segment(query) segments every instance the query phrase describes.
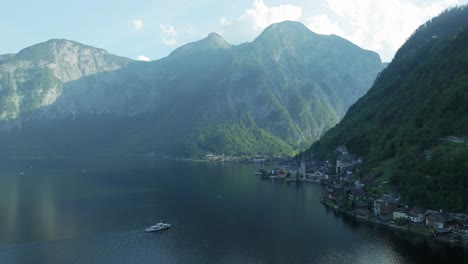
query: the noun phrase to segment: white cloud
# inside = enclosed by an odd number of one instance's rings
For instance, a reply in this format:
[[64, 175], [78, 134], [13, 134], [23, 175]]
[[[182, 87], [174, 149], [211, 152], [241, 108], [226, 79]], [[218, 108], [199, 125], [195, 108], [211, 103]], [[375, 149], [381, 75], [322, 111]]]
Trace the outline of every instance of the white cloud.
[[144, 25], [143, 21], [140, 19], [136, 19], [132, 21], [132, 24], [135, 30], [139, 31], [139, 30], [143, 29]]
[[173, 38], [169, 39], [164, 38], [160, 41], [164, 44], [168, 46], [175, 46], [179, 43], [178, 42], [177, 40]]
[[227, 26], [227, 25], [231, 24], [231, 20], [230, 22], [226, 17], [222, 17], [218, 19], [218, 23], [223, 26]]
[[[223, 35], [229, 42], [236, 43], [250, 41], [256, 37], [257, 37], [260, 32], [273, 23], [278, 23], [287, 20], [298, 21], [302, 15], [302, 7], [294, 5], [287, 5], [269, 6], [262, 0], [254, 0], [251, 6], [235, 19], [231, 20], [222, 18], [218, 21], [223, 27], [222, 31]], [[227, 24], [222, 25], [224, 21]]]
[[173, 38], [178, 35], [178, 33], [173, 26], [169, 24], [165, 25], [166, 24], [162, 24], [160, 25], [161, 35], [161, 43], [168, 46], [176, 46], [178, 43], [177, 39]]
[[306, 21], [306, 26], [310, 29], [316, 33], [321, 34], [333, 34], [341, 36], [342, 36], [346, 35], [337, 22], [332, 21], [327, 14], [322, 14], [324, 15], [319, 15], [307, 18]]
[[168, 25], [161, 24], [160, 27], [162, 33], [168, 36], [177, 36], [177, 32], [173, 26], [168, 24]]
[[139, 55], [137, 58], [138, 61], [146, 61], [146, 62], [150, 61], [150, 58], [143, 55]]
[[255, 31], [260, 31], [264, 29], [274, 23], [278, 23], [287, 20], [297, 21], [302, 15], [302, 7], [293, 5], [282, 5], [278, 6], [270, 7], [265, 4], [263, 0], [255, 0], [253, 3], [251, 8], [245, 11], [245, 13], [236, 20], [243, 22], [251, 23], [251, 28]]
[[[336, 34], [348, 39], [358, 45], [365, 48], [379, 52], [384, 61], [388, 61], [392, 59], [396, 51], [417, 28], [417, 27], [447, 8], [461, 3], [463, 1], [457, 0], [442, 0], [420, 3], [414, 0], [388, 0], [384, 1], [366, 0], [350, 0], [346, 1], [336, 0], [326, 0], [327, 6], [327, 14], [309, 17], [305, 19], [307, 26], [312, 30], [324, 34]], [[330, 17], [334, 17], [333, 21]]]

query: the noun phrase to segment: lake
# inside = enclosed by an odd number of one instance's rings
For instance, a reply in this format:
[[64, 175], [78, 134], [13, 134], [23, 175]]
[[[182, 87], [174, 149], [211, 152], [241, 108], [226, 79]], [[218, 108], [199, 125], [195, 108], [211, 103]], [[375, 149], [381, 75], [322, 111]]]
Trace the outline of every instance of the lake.
[[[462, 263], [468, 260], [468, 251], [429, 241], [415, 235], [396, 232], [387, 228], [360, 222], [338, 214], [319, 203], [323, 190], [319, 185], [275, 182], [258, 178], [254, 173], [261, 165], [230, 164], [172, 161], [161, 161], [145, 159], [89, 159], [77, 160], [65, 159], [43, 160], [0, 160], [0, 263], [244, 263], [453, 263]], [[173, 228], [164, 232], [155, 234], [145, 233], [143, 228], [161, 220], [173, 224]]]

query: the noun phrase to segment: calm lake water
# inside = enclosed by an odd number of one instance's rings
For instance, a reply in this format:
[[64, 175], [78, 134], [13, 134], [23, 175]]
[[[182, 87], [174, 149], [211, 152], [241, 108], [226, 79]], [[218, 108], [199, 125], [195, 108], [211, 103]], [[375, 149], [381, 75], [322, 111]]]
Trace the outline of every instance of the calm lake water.
[[[247, 165], [123, 159], [119, 160], [30, 160], [0, 161], [0, 263], [247, 263], [462, 263], [468, 261], [468, 251], [454, 248], [409, 234], [400, 234], [388, 229], [356, 221], [336, 214], [319, 203], [322, 190], [320, 186], [311, 184], [303, 185], [280, 183], [262, 180], [253, 175], [260, 165]], [[173, 228], [163, 233], [151, 234], [143, 232], [143, 228], [160, 220], [173, 223]]]

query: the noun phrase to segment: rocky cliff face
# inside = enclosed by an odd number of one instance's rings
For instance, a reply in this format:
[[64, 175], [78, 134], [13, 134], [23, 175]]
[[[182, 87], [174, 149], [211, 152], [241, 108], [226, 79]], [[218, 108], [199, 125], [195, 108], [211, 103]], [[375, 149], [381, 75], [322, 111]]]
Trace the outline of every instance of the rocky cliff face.
[[62, 94], [64, 84], [71, 81], [77, 80], [83, 77], [103, 72], [117, 70], [128, 64], [131, 60], [108, 54], [105, 50], [98, 49], [71, 41], [54, 39], [22, 50], [17, 54], [5, 56], [0, 61], [0, 85], [1, 99], [3, 107], [0, 111], [0, 120], [10, 120], [20, 118], [22, 114], [25, 114], [37, 109], [50, 105]]
[[[373, 52], [364, 50], [342, 38], [315, 34], [298, 22], [285, 22], [268, 27], [255, 41], [237, 46], [231, 45], [214, 32], [201, 41], [188, 44], [176, 50], [167, 57], [153, 62], [135, 62], [123, 67], [129, 61], [115, 58], [101, 50], [91, 50], [72, 43], [68, 45], [52, 41], [42, 45], [43, 52], [31, 52], [27, 49], [0, 65], [10, 65], [14, 61], [17, 68], [47, 69], [47, 75], [33, 75], [38, 83], [29, 86], [29, 93], [40, 94], [38, 104], [25, 103], [24, 97], [18, 96], [14, 105], [20, 106], [6, 112], [2, 119], [13, 119], [28, 109], [28, 119], [40, 123], [68, 120], [80, 120], [82, 116], [99, 118], [113, 116], [132, 123], [131, 127], [117, 127], [123, 133], [119, 141], [112, 143], [112, 149], [119, 148], [129, 151], [169, 153], [173, 155], [191, 155], [195, 153], [214, 152], [232, 155], [279, 154], [291, 154], [294, 150], [311, 143], [340, 120], [349, 106], [366, 93], [382, 66], [379, 56]], [[12, 70], [2, 70], [2, 80], [13, 80], [13, 86], [7, 82], [4, 88], [18, 90], [18, 83], [26, 83], [31, 74], [11, 76]], [[42, 54], [35, 60], [19, 60], [22, 56], [32, 58], [32, 54]]]

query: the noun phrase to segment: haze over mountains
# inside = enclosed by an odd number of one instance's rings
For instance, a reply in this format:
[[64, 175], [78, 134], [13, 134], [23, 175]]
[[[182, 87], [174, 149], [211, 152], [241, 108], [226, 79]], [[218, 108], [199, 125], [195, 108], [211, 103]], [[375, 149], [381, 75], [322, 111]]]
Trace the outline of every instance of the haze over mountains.
[[60, 155], [73, 154], [145, 154], [150, 153], [173, 156], [190, 156], [203, 155], [210, 152], [231, 155], [290, 155], [302, 147], [308, 146], [342, 118], [350, 105], [367, 92], [383, 65], [376, 53], [362, 49], [348, 41], [333, 35], [328, 36], [315, 34], [298, 22], [283, 22], [269, 26], [254, 42], [233, 46], [215, 32], [201, 40], [178, 48], [167, 57], [157, 61], [139, 62], [109, 54], [105, 51], [67, 40], [52, 40], [24, 49], [17, 54], [0, 56], [0, 89], [3, 153]]

